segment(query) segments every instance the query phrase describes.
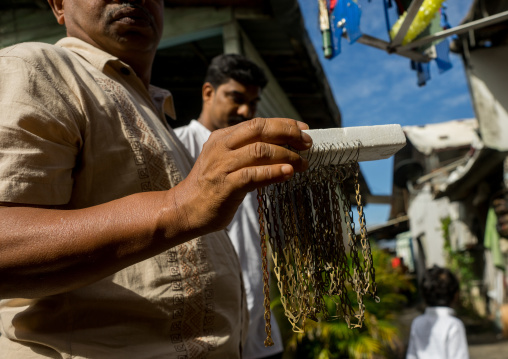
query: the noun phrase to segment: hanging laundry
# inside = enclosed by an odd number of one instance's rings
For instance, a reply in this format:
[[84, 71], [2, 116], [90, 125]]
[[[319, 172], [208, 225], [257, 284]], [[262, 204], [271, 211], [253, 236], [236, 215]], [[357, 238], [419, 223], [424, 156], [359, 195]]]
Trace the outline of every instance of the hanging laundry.
[[[424, 53], [432, 59], [436, 64], [440, 74], [452, 68], [452, 64], [449, 55], [449, 43], [447, 39], [435, 41], [421, 46], [414, 50]], [[443, 24], [443, 13], [446, 20], [446, 3], [442, 3], [443, 7], [440, 12], [436, 12], [431, 19], [426, 27], [415, 39], [435, 34], [443, 30], [443, 26], [447, 26], [447, 21]], [[417, 73], [418, 83], [419, 86], [424, 86], [430, 79], [430, 63], [420, 66], [412, 64], [411, 65]]]
[[351, 44], [357, 41], [362, 35], [360, 28], [361, 10], [359, 6], [355, 0], [337, 0], [330, 4], [330, 17], [331, 27], [330, 25], [333, 48], [333, 55], [329, 58], [333, 58], [341, 53], [341, 40], [343, 36], [347, 37], [349, 43]]
[[395, 0], [397, 12], [400, 17], [407, 9], [404, 5], [401, 0]]
[[337, 22], [334, 15], [334, 11], [337, 5], [337, 0], [330, 0], [329, 7], [330, 26], [331, 34], [332, 47], [333, 53], [329, 60], [335, 57], [341, 53], [341, 42], [343, 30], [342, 27], [337, 27]]
[[[419, 35], [423, 31], [426, 29], [436, 14], [439, 10], [444, 0], [424, 0], [422, 4], [419, 9], [417, 14], [410, 26], [403, 40], [402, 44], [404, 45], [409, 43]], [[392, 39], [396, 36], [400, 28], [406, 17], [407, 13], [406, 11], [397, 21], [393, 26], [390, 32], [390, 35]]]
[[330, 29], [330, 24], [329, 11], [328, 7], [327, 0], [318, 0], [319, 12], [319, 18], [320, 30], [322, 34], [323, 50], [325, 58], [332, 58], [333, 54], [332, 41], [332, 35]]
[[383, 0], [383, 4], [384, 10], [385, 19], [388, 35], [390, 32], [390, 30], [391, 28], [389, 16], [388, 9], [392, 7], [390, 0]]
[[453, 66], [450, 59], [449, 55], [450, 51], [449, 47], [449, 43], [448, 39], [444, 39], [444, 40], [435, 45], [436, 52], [436, 56], [435, 61], [439, 70], [439, 73], [442, 73], [452, 68]]
[[356, 42], [362, 35], [360, 28], [361, 10], [359, 6], [356, 1], [352, 0], [337, 0], [337, 3], [332, 13], [333, 25], [338, 27], [345, 28], [347, 37], [350, 44]]
[[430, 80], [431, 76], [430, 75], [430, 63], [418, 62], [411, 60], [411, 69], [417, 72], [417, 83], [419, 87], [423, 86], [427, 83], [426, 82]]
[[441, 8], [441, 28], [442, 26], [443, 30], [450, 29], [451, 27], [450, 22], [449, 24], [447, 13], [447, 9], [448, 7], [446, 2], [443, 2]]

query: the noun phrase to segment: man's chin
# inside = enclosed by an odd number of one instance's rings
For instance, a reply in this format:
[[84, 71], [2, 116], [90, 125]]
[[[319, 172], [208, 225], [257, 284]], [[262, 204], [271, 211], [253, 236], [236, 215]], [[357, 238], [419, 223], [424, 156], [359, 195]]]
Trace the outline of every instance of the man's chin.
[[142, 53], [155, 52], [157, 44], [155, 40], [151, 41], [150, 38], [142, 34], [135, 32], [125, 33], [115, 34], [116, 36], [111, 40], [113, 40], [106, 49], [106, 51], [117, 57], [121, 59], [125, 57], [125, 55], [131, 55], [134, 53]]

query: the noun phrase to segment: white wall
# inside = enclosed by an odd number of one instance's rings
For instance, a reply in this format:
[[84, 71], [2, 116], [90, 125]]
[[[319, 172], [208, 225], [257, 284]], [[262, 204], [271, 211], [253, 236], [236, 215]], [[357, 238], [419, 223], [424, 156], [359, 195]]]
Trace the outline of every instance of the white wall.
[[410, 230], [413, 238], [421, 237], [426, 260], [426, 266], [430, 267], [435, 264], [439, 266], [445, 266], [445, 260], [443, 248], [444, 241], [441, 226], [441, 219], [445, 218], [449, 216], [449, 202], [447, 198], [442, 198], [435, 201], [430, 191], [430, 186], [427, 185], [424, 189], [419, 192], [409, 205], [408, 215], [410, 219]]

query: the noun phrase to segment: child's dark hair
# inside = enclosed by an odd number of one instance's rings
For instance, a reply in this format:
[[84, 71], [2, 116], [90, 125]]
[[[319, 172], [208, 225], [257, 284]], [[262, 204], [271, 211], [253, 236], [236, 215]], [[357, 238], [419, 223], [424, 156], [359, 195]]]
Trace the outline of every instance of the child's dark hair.
[[227, 82], [232, 79], [244, 85], [252, 85], [257, 86], [263, 89], [266, 85], [268, 81], [262, 69], [253, 62], [242, 55], [234, 54], [223, 54], [213, 58], [205, 76], [205, 82], [208, 82], [215, 88]]
[[422, 292], [424, 299], [428, 306], [434, 307], [435, 306], [450, 306], [452, 303], [456, 294], [459, 290], [459, 283], [456, 277], [448, 269], [439, 267], [435, 265], [426, 271], [421, 284]]

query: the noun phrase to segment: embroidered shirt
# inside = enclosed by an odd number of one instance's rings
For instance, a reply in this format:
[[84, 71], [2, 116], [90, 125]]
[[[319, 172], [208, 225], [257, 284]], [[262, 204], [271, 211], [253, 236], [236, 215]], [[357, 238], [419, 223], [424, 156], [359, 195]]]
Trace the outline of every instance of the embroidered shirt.
[[[69, 209], [79, 209], [103, 203], [138, 192], [170, 189], [185, 177], [192, 167], [192, 159], [165, 122], [164, 113], [175, 117], [170, 92], [151, 86], [148, 91], [131, 67], [116, 58], [76, 38], [66, 38], [53, 45], [34, 43], [21, 44], [0, 50], [0, 202], [42, 205], [61, 205]], [[122, 270], [113, 275], [88, 286], [62, 294], [36, 299], [5, 299], [0, 301], [0, 358], [33, 358], [46, 357], [69, 358], [240, 358], [242, 340], [248, 322], [240, 268], [234, 249], [223, 230], [188, 242]]]

